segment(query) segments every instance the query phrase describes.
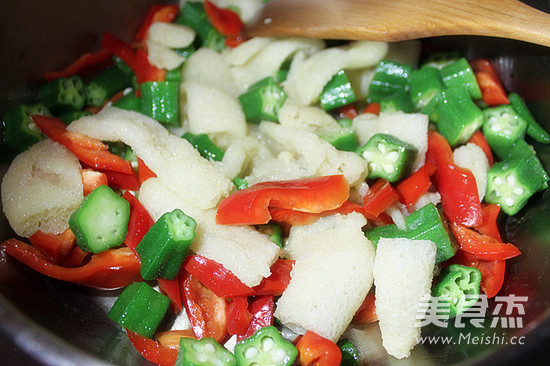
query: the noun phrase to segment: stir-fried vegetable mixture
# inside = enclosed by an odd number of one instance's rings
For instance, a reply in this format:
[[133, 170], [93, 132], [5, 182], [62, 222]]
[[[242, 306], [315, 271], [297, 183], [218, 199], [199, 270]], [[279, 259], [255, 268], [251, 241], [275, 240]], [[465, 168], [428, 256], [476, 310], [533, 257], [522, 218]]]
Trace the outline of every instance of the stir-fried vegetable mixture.
[[[442, 54], [418, 60], [418, 43], [334, 42], [306, 39], [243, 38], [240, 34], [244, 23], [260, 6], [257, 0], [222, 9], [212, 2], [184, 2], [182, 6], [162, 4], [152, 7], [136, 37], [130, 43], [106, 32], [99, 52], [84, 55], [66, 69], [47, 73], [36, 103], [16, 106], [3, 117], [3, 143], [18, 154], [2, 180], [2, 202], [5, 214], [18, 237], [2, 242], [2, 251], [48, 277], [121, 293], [107, 316], [126, 330], [130, 340], [143, 356], [160, 365], [331, 365], [359, 363], [357, 348], [346, 336], [346, 329], [378, 322], [386, 352], [398, 358], [407, 357], [419, 339], [419, 302], [428, 295], [442, 297], [450, 306], [450, 319], [474, 305], [481, 293], [494, 298], [504, 282], [505, 260], [522, 254], [514, 244], [503, 242], [496, 223], [500, 212], [514, 216], [534, 194], [547, 188], [549, 178], [528, 141], [550, 142], [550, 135], [539, 126], [518, 94], [506, 92], [489, 60]], [[188, 327], [166, 329], [166, 318], [180, 316]]]

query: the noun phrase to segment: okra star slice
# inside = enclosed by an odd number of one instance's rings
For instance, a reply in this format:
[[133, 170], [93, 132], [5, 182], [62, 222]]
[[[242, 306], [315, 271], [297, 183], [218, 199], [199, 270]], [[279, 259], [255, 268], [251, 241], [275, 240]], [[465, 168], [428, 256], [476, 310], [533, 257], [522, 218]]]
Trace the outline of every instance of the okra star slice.
[[49, 82], [40, 86], [39, 95], [40, 100], [52, 113], [57, 114], [72, 110], [79, 110], [83, 108], [85, 103], [84, 88], [84, 84], [82, 80], [79, 76], [75, 75], [67, 78], [60, 78]]
[[249, 87], [248, 91], [240, 95], [238, 98], [241, 104], [247, 121], [254, 123], [258, 123], [262, 120], [266, 120], [276, 122], [278, 121], [278, 113], [283, 104], [286, 99], [286, 93], [282, 90], [273, 77], [267, 77]]
[[485, 119], [482, 129], [482, 131], [487, 141], [490, 146], [500, 158], [503, 158], [508, 151], [513, 145], [517, 141], [524, 138], [527, 127], [527, 122], [516, 113], [512, 106], [508, 105], [503, 105], [497, 107], [486, 109], [483, 112]]
[[199, 340], [191, 338], [180, 337], [178, 356], [175, 365], [176, 366], [209, 366], [213, 365], [222, 366], [237, 366], [237, 360], [235, 356], [212, 338], [203, 338]]
[[481, 280], [481, 273], [477, 268], [454, 264], [446, 268], [442, 274], [439, 281], [434, 286], [432, 292], [432, 297], [439, 297], [449, 304], [449, 312], [441, 315], [447, 315], [450, 319], [462, 313], [474, 305], [479, 300], [479, 292]]
[[77, 245], [84, 251], [88, 251], [94, 253], [98, 253], [122, 244], [125, 238], [130, 215], [130, 209], [128, 201], [115, 193], [112, 189], [105, 185], [100, 185], [84, 198], [78, 209], [74, 211], [69, 220], [69, 226], [75, 235]]
[[101, 107], [106, 100], [111, 97], [117, 92], [127, 87], [131, 86], [132, 79], [123, 71], [117, 66], [113, 66], [108, 68], [100, 73], [88, 84], [84, 88], [84, 92], [86, 105], [92, 106]]
[[418, 151], [414, 146], [399, 139], [394, 136], [386, 134], [377, 134], [370, 138], [368, 142], [357, 150], [357, 153], [367, 160], [369, 169], [368, 178], [382, 178], [391, 182], [395, 182], [406, 176], [410, 171], [418, 153]]
[[500, 205], [502, 211], [511, 216], [514, 215], [525, 206], [528, 200], [543, 184], [539, 175], [534, 172], [531, 165], [526, 163], [524, 159], [515, 158], [503, 161], [497, 163], [490, 168], [488, 172], [488, 183], [487, 192], [485, 198], [486, 202]]
[[52, 115], [47, 108], [41, 103], [30, 105], [21, 104], [7, 112], [4, 116], [3, 122], [5, 127], [4, 142], [9, 146], [20, 151], [26, 150], [29, 147], [43, 139], [41, 132], [34, 122], [31, 116], [36, 114], [50, 116]]
[[235, 354], [239, 366], [265, 365], [284, 366], [292, 366], [298, 354], [297, 348], [291, 343], [283, 339], [275, 326], [268, 326], [259, 330], [252, 336], [238, 343], [235, 347]]

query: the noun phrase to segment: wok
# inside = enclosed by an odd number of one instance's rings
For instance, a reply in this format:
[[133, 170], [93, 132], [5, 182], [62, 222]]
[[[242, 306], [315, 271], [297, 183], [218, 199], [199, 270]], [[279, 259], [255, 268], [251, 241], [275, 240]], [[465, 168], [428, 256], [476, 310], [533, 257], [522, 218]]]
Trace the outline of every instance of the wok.
[[[148, 364], [134, 349], [121, 329], [105, 316], [118, 293], [98, 291], [46, 278], [0, 252], [0, 352], [3, 364], [84, 365], [144, 365]], [[102, 32], [108, 31], [130, 40], [153, 1], [147, 0], [43, 1], [23, 0], [0, 2], [0, 50], [0, 114], [21, 102], [32, 102], [44, 71], [60, 69], [83, 53], [98, 50]], [[500, 222], [506, 241], [516, 244], [524, 254], [507, 262], [507, 279], [500, 295], [527, 296], [522, 327], [468, 329], [426, 327], [423, 335], [456, 335], [462, 332], [487, 337], [496, 334], [501, 344], [481, 344], [418, 345], [409, 359], [402, 361], [387, 357], [384, 352], [375, 352], [370, 360], [374, 364], [396, 364], [401, 363], [425, 365], [470, 364], [541, 364], [550, 340], [550, 216], [550, 190], [536, 195], [525, 209], [512, 218], [501, 217]], [[550, 49], [510, 40], [466, 36], [423, 39], [423, 52], [458, 50], [468, 57], [487, 57], [493, 61], [507, 89], [523, 96], [537, 119], [546, 129], [550, 129]], [[550, 146], [534, 144], [546, 169], [550, 171]], [[3, 214], [0, 218], [0, 241], [14, 236]], [[523, 344], [502, 344], [512, 337], [523, 337]], [[6, 170], [10, 157], [3, 154], [0, 175]], [[530, 3], [544, 10], [544, 1]]]

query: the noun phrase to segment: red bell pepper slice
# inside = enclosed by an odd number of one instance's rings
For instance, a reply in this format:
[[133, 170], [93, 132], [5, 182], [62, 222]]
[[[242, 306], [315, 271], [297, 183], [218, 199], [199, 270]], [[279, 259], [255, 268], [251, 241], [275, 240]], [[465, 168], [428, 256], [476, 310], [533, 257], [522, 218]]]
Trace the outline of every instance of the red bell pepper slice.
[[101, 42], [102, 47], [111, 54], [118, 56], [119, 58], [131, 68], [134, 63], [134, 56], [135, 52], [134, 48], [129, 44], [111, 33], [105, 32], [103, 35]]
[[369, 103], [363, 111], [362, 113], [368, 113], [378, 115], [380, 114], [381, 107], [379, 103], [373, 102], [371, 103]]
[[236, 335], [245, 333], [249, 326], [253, 316], [252, 315], [248, 308], [249, 304], [246, 296], [239, 296], [231, 299], [227, 307], [227, 330], [230, 335]]
[[[102, 183], [114, 189], [126, 190], [135, 191], [139, 190], [140, 185], [137, 173], [133, 168], [130, 174], [121, 173], [104, 169], [98, 169], [94, 168], [93, 171], [100, 174], [104, 175], [107, 183]], [[91, 169], [85, 164], [83, 164], [84, 170]], [[104, 178], [97, 177], [95, 178], [102, 181]]]
[[339, 107], [336, 111], [338, 117], [339, 115], [339, 118], [345, 118], [352, 119], [356, 117], [357, 117], [358, 113], [356, 106], [354, 103], [350, 103], [352, 104], [345, 105], [341, 107]]
[[140, 262], [132, 251], [128, 248], [110, 249], [103, 252], [92, 255], [90, 261], [82, 266], [70, 268], [57, 265], [50, 260], [38, 249], [30, 245], [16, 239], [8, 239], [1, 244], [6, 253], [38, 272], [55, 279], [101, 289], [116, 289], [130, 284], [137, 281], [141, 281], [140, 270]]
[[166, 70], [158, 68], [150, 64], [147, 57], [147, 52], [143, 49], [139, 47], [135, 48], [121, 39], [108, 32], [104, 32], [102, 40], [102, 46], [111, 53], [117, 56], [131, 68], [135, 74], [138, 82], [140, 84], [147, 81], [164, 81], [166, 77]]
[[139, 84], [149, 81], [165, 81], [166, 77], [166, 70], [154, 66], [149, 62], [147, 52], [141, 48], [137, 48], [135, 52], [134, 61], [132, 69], [136, 75], [137, 80]]
[[494, 238], [499, 242], [503, 242], [497, 225], [497, 219], [500, 212], [500, 205], [494, 204], [482, 203], [482, 215], [483, 219], [481, 225], [474, 228], [482, 234], [487, 235]]
[[211, 1], [205, 0], [204, 4], [204, 8], [208, 16], [210, 21], [215, 29], [220, 33], [225, 36], [238, 36], [244, 27], [244, 25], [237, 13], [230, 9], [220, 8], [213, 4]]
[[479, 260], [474, 256], [462, 250], [459, 250], [456, 255], [446, 262], [446, 264], [460, 264], [466, 266], [474, 267], [480, 270], [482, 278], [481, 283], [481, 288], [487, 296], [489, 298], [495, 297], [503, 286], [505, 275], [505, 261], [493, 261]]
[[61, 265], [64, 267], [78, 267], [82, 266], [85, 262], [92, 254], [89, 252], [85, 252], [76, 245], [75, 245]]
[[237, 335], [237, 341], [239, 342], [244, 339], [248, 338], [253, 335], [257, 331], [267, 326], [273, 325], [274, 317], [273, 318], [274, 306], [274, 297], [270, 295], [260, 296], [254, 298], [249, 307], [249, 311], [252, 315], [252, 319], [248, 327], [244, 333]]
[[220, 297], [228, 298], [242, 296], [273, 295], [277, 296], [282, 294], [290, 281], [290, 275], [294, 262], [293, 260], [286, 260], [278, 259], [271, 267], [271, 275], [261, 281], [258, 285], [251, 288], [240, 281], [238, 277], [219, 263], [215, 261], [199, 255], [193, 255], [186, 258], [183, 266], [185, 270], [197, 278], [203, 284]]
[[157, 175], [144, 163], [142, 159], [138, 158], [137, 157], [138, 163], [138, 175], [140, 187], [147, 179], [156, 177]]
[[410, 209], [414, 206], [420, 197], [428, 191], [432, 184], [430, 178], [436, 172], [436, 166], [431, 161], [427, 161], [424, 165], [411, 175], [398, 184], [396, 188], [400, 194], [400, 201]]
[[489, 60], [485, 59], [478, 59], [470, 61], [470, 64], [475, 75], [479, 86], [482, 92], [482, 96], [483, 100], [487, 105], [492, 106], [504, 104], [509, 104], [506, 91], [505, 91], [498, 75]]
[[237, 47], [247, 40], [248, 39], [243, 36], [240, 35], [236, 36], [226, 36], [225, 41], [226, 46], [233, 48]]
[[93, 191], [93, 190], [101, 185], [108, 185], [108, 181], [106, 173], [101, 172], [88, 168], [81, 170], [82, 179], [83, 183], [83, 193], [85, 197]]
[[482, 132], [478, 130], [472, 136], [467, 142], [468, 143], [473, 143], [477, 145], [482, 149], [486, 156], [491, 167], [494, 163], [494, 159], [492, 151], [489, 145]]
[[291, 278], [291, 272], [295, 261], [293, 260], [278, 259], [270, 268], [271, 272], [270, 276], [262, 280], [259, 285], [252, 288], [253, 291], [253, 295], [269, 295], [278, 296], [282, 294], [290, 282]]
[[154, 221], [148, 212], [134, 195], [127, 191], [123, 194], [123, 198], [129, 202], [130, 206], [130, 215], [127, 232], [124, 242], [126, 246], [130, 248], [134, 251], [141, 240], [154, 223]]
[[370, 187], [367, 193], [363, 198], [363, 206], [366, 213], [374, 216], [378, 216], [393, 204], [399, 200], [399, 194], [389, 182], [383, 179], [379, 179]]
[[247, 296], [252, 293], [252, 289], [241, 281], [237, 276], [217, 262], [202, 256], [197, 255], [193, 255], [187, 257], [183, 265], [184, 269], [201, 282], [205, 286], [211, 290], [216, 296], [225, 297]]
[[161, 292], [165, 294], [171, 301], [175, 313], [179, 313], [182, 309], [182, 305], [181, 288], [179, 280], [179, 276], [171, 280], [160, 278], [157, 279]]
[[440, 134], [434, 131], [429, 131], [428, 142], [427, 160], [436, 165], [437, 170], [434, 174], [438, 190], [441, 196], [441, 201], [443, 212], [449, 221], [471, 227], [478, 226], [482, 221], [482, 217], [481, 206], [476, 183], [475, 178], [470, 170], [459, 167], [454, 163], [451, 147], [446, 139]]
[[377, 225], [385, 225], [393, 223], [391, 217], [385, 213], [382, 213], [378, 216], [374, 216], [367, 213], [362, 205], [357, 204], [350, 201], [345, 201], [341, 206], [333, 210], [329, 210], [318, 213], [311, 213], [292, 210], [288, 209], [272, 208], [269, 210], [273, 220], [279, 222], [286, 223], [292, 225], [307, 225], [312, 223], [325, 216], [336, 214], [340, 214], [344, 215], [353, 212], [357, 212], [363, 215], [368, 220]]
[[74, 247], [76, 242], [76, 238], [70, 227], [61, 234], [45, 233], [39, 230], [31, 236], [29, 238], [32, 245], [38, 248], [50, 257], [54, 263], [61, 264], [67, 258]]
[[102, 169], [127, 174], [131, 174], [133, 171], [131, 164], [120, 157], [108, 151], [108, 146], [100, 141], [78, 133], [67, 131], [66, 126], [61, 120], [57, 118], [39, 115], [33, 115], [33, 120], [40, 130], [48, 137], [64, 146], [77, 156], [80, 161], [96, 169]]
[[143, 41], [148, 39], [148, 31], [151, 25], [156, 22], [167, 22], [169, 23], [175, 20], [179, 10], [178, 4], [153, 4], [147, 14], [145, 19], [137, 33], [135, 39], [137, 41]]
[[359, 308], [356, 312], [352, 320], [353, 324], [364, 325], [369, 324], [378, 321], [376, 313], [375, 300], [375, 293], [369, 293]]
[[299, 211], [317, 213], [338, 208], [346, 201], [349, 195], [349, 186], [345, 178], [341, 175], [319, 177], [259, 183], [245, 189], [240, 190], [230, 195], [219, 204], [217, 211], [217, 223], [224, 225], [252, 225], [268, 223], [271, 218], [269, 207], [288, 209]]
[[59, 71], [53, 71], [45, 72], [43, 76], [48, 81], [60, 78], [66, 78], [75, 75], [82, 75], [106, 68], [112, 61], [111, 57], [111, 53], [104, 49], [94, 53], [86, 53], [81, 56], [75, 61], [64, 69]]
[[301, 337], [296, 346], [298, 348], [300, 365], [304, 366], [329, 366], [340, 365], [342, 356], [339, 347], [333, 342], [311, 331], [307, 331], [305, 335]]
[[518, 248], [512, 244], [499, 242], [498, 240], [490, 236], [481, 234], [473, 230], [457, 224], [451, 224], [450, 226], [453, 233], [459, 244], [460, 249], [472, 255], [478, 259], [491, 261], [495, 260], [499, 260], [501, 261], [515, 257], [521, 254]]
[[99, 170], [106, 174], [108, 180], [108, 184], [111, 188], [123, 190], [138, 191], [140, 187], [140, 184], [137, 173], [133, 170], [130, 174], [126, 174], [113, 171], [105, 170]]
[[154, 340], [143, 336], [126, 329], [129, 340], [139, 353], [147, 360], [157, 365], [164, 366], [173, 366], [177, 360], [178, 350], [165, 346]]
[[195, 277], [185, 271], [181, 271], [183, 275], [180, 277], [181, 291], [188, 317], [192, 326], [193, 331], [197, 339], [208, 337], [214, 338], [217, 342], [221, 342], [226, 337], [227, 333], [226, 300], [216, 295]]
[[504, 282], [505, 274], [505, 268], [506, 266], [505, 261], [486, 261], [480, 260], [476, 265], [482, 276], [481, 287], [484, 292], [487, 296], [489, 298], [496, 296], [502, 287]]

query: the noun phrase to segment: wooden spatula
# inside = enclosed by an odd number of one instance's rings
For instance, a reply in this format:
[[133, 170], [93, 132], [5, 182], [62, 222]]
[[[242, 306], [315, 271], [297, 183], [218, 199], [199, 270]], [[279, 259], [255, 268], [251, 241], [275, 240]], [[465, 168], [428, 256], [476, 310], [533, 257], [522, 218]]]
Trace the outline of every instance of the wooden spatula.
[[546, 46], [550, 46], [550, 15], [515, 0], [271, 0], [264, 8], [254, 23], [246, 29], [246, 36], [298, 36], [327, 39], [359, 39], [379, 41], [396, 41], [446, 35], [479, 35], [514, 39]]

